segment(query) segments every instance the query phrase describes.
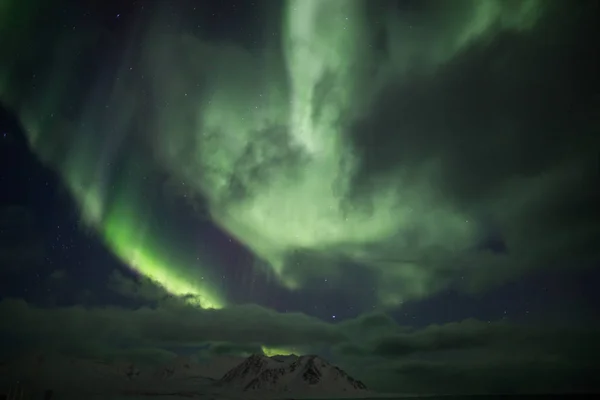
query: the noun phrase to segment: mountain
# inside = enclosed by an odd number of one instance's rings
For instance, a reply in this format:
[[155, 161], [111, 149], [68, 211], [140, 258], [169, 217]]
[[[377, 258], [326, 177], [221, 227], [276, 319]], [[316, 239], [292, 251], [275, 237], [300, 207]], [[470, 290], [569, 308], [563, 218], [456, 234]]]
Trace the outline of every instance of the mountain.
[[298, 396], [305, 397], [364, 397], [372, 395], [361, 382], [354, 379], [337, 367], [317, 356], [275, 356], [253, 355], [247, 358], [227, 356], [217, 357], [205, 362], [197, 362], [185, 357], [178, 357], [158, 366], [144, 365], [140, 366], [126, 361], [114, 361], [110, 362], [61, 356], [32, 354], [10, 363], [0, 364], [0, 388], [14, 386], [15, 382], [42, 390], [51, 389], [58, 393], [72, 393], [88, 399], [93, 395], [112, 395], [123, 394], [141, 396], [192, 395], [196, 396], [203, 395], [229, 398], [227, 394], [239, 396], [241, 391], [250, 397], [254, 394], [264, 397]]
[[289, 392], [297, 394], [324, 395], [322, 396], [341, 394], [349, 396], [367, 394], [367, 388], [363, 383], [351, 377], [342, 370], [323, 359], [314, 355], [286, 357], [267, 357], [263, 355], [252, 355], [239, 365], [231, 370], [218, 381], [217, 385], [226, 389], [250, 392]]
[[228, 372], [218, 381], [218, 385], [230, 389], [238, 389], [245, 390], [250, 383], [264, 371], [275, 370], [281, 370], [283, 374], [288, 363], [287, 363], [276, 358], [271, 358], [263, 355], [253, 354]]

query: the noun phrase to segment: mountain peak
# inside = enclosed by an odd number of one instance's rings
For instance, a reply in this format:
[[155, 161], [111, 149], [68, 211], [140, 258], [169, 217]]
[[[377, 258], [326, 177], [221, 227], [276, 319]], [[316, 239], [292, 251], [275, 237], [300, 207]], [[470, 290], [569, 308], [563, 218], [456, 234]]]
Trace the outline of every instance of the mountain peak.
[[269, 364], [278, 363], [278, 361], [270, 358], [262, 354], [253, 354], [247, 358], [240, 364], [232, 369], [223, 376], [219, 382], [220, 385], [234, 387], [244, 386], [248, 384], [248, 382], [267, 368]]
[[219, 386], [246, 391], [291, 392], [304, 392], [329, 394], [336, 393], [350, 394], [352, 392], [365, 391], [366, 387], [363, 383], [351, 377], [342, 370], [316, 355], [306, 355], [298, 357], [282, 356], [269, 357], [258, 354], [249, 357], [239, 365], [228, 372], [219, 382]]

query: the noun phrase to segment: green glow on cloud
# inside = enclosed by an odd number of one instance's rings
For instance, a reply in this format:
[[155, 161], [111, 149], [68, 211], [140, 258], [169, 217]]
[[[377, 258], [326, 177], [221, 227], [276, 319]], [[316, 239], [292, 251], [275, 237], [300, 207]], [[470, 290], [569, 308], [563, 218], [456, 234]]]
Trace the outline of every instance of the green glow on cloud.
[[[26, 126], [35, 151], [61, 174], [79, 203], [84, 221], [99, 233], [118, 257], [174, 294], [192, 294], [201, 307], [221, 307], [226, 304], [210, 278], [210, 268], [196, 266], [184, 255], [175, 256], [163, 237], [145, 224], [147, 213], [141, 184], [143, 175], [133, 162], [124, 164], [123, 183], [112, 188], [105, 175], [106, 163], [113, 159], [113, 149], [103, 142], [80, 140], [92, 126], [98, 139], [103, 129], [120, 132], [126, 138], [138, 111], [134, 105], [149, 100], [144, 91], [150, 85], [157, 103], [147, 121], [154, 131], [146, 133], [153, 149], [145, 158], [156, 160], [178, 180], [188, 182], [196, 193], [208, 201], [212, 218], [266, 262], [284, 286], [298, 288], [317, 275], [333, 278], [342, 272], [339, 260], [361, 261], [376, 275], [380, 302], [395, 305], [407, 297], [423, 295], [438, 287], [430, 271], [445, 258], [471, 246], [476, 232], [467, 215], [436, 191], [436, 160], [425, 160], [420, 166], [372, 177], [369, 189], [358, 191], [352, 186], [361, 161], [347, 133], [350, 126], [367, 113], [370, 100], [387, 80], [401, 79], [404, 72], [424, 63], [430, 72], [472, 42], [498, 28], [527, 29], [537, 20], [539, 1], [533, 0], [511, 4], [497, 0], [462, 1], [451, 15], [442, 2], [429, 23], [413, 31], [409, 20], [389, 25], [391, 61], [370, 76], [369, 22], [364, 18], [364, 0], [288, 0], [284, 9], [282, 47], [256, 54], [231, 46], [211, 46], [194, 37], [161, 33], [160, 27], [150, 27], [141, 38], [142, 59], [123, 59], [123, 69], [134, 61], [141, 65], [139, 82], [115, 83], [109, 101], [101, 103], [92, 96], [86, 101], [83, 115], [67, 124], [58, 122], [59, 104], [71, 95], [66, 90], [71, 66], [61, 59], [42, 96], [20, 99], [11, 67], [0, 69], [0, 96], [17, 109]], [[326, 261], [316, 268], [287, 261], [299, 252], [321, 255]], [[1, 33], [15, 24], [0, 16]], [[271, 55], [283, 51], [280, 64]], [[66, 130], [70, 139], [59, 143]], [[103, 115], [107, 103], [113, 111]], [[401, 260], [392, 264], [381, 259]], [[9, 45], [0, 38], [2, 48]], [[434, 249], [438, 258], [431, 258]]]
[[[32, 138], [38, 138], [33, 144], [45, 159], [61, 171], [70, 190], [78, 201], [82, 218], [86, 225], [91, 227], [98, 232], [117, 257], [133, 269], [147, 277], [173, 295], [184, 296], [187, 302], [206, 308], [222, 308], [225, 304], [224, 300], [215, 289], [209, 271], [191, 272], [198, 263], [186, 254], [175, 254], [165, 237], [158, 234], [148, 223], [152, 213], [144, 202], [144, 192], [139, 183], [143, 181], [143, 171], [131, 163], [127, 169], [128, 173], [120, 176], [120, 182], [112, 185], [110, 197], [104, 184], [103, 169], [99, 166], [94, 167], [93, 159], [102, 153], [102, 146], [94, 147], [97, 143], [81, 140], [88, 136], [82, 135], [72, 139], [74, 151], [61, 161], [51, 153], [44, 153], [44, 149], [52, 149], [45, 139], [52, 140], [52, 135], [44, 137], [40, 132], [44, 131], [43, 127], [36, 128], [30, 121], [26, 123]], [[97, 156], [92, 156], [95, 147]]]
[[179, 296], [189, 296], [185, 299], [190, 303], [205, 308], [220, 308], [224, 307], [224, 302], [207, 281], [203, 283], [203, 278], [195, 279], [181, 267], [177, 265], [177, 259], [173, 257], [168, 257], [168, 251], [159, 252], [161, 243], [155, 243], [156, 239], [151, 236], [146, 239], [144, 232], [136, 221], [144, 216], [137, 215], [128, 202], [117, 202], [115, 209], [111, 210], [102, 225], [107, 243], [120, 258], [131, 267], [161, 286], [170, 293]]
[[278, 355], [299, 355], [297, 356], [304, 355], [296, 350], [284, 348], [276, 348], [261, 346], [261, 348], [263, 352], [266, 356], [270, 357]]
[[[352, 181], [360, 162], [345, 131], [360, 111], [356, 98], [361, 97], [369, 51], [365, 40], [367, 29], [362, 2], [341, 0], [323, 1], [288, 1], [285, 12], [283, 48], [288, 81], [283, 96], [280, 82], [255, 78], [256, 86], [250, 94], [234, 86], [223, 85], [203, 99], [202, 112], [196, 126], [183, 129], [167, 115], [162, 117], [163, 130], [182, 134], [161, 137], [159, 148], [171, 150], [165, 156], [175, 173], [193, 181], [210, 203], [214, 219], [264, 259], [287, 287], [298, 288], [314, 273], [330, 276], [338, 270], [335, 262], [317, 271], [285, 263], [288, 257], [298, 251], [307, 251], [359, 260], [377, 259], [383, 255], [401, 258], [415, 258], [423, 250], [442, 243], [456, 251], [471, 244], [472, 227], [464, 222], [469, 219], [435, 197], [435, 192], [426, 181], [408, 185], [403, 182], [402, 171], [376, 179], [374, 189], [368, 192], [351, 195]], [[421, 283], [412, 286], [413, 291], [423, 293], [428, 290], [426, 268], [409, 268], [405, 265], [381, 265], [367, 261], [381, 275], [382, 289], [386, 282], [411, 279]], [[423, 238], [418, 248], [411, 249], [402, 241], [404, 233], [416, 230]], [[381, 300], [390, 303], [402, 301], [396, 286], [381, 290]], [[161, 97], [173, 98], [167, 87]], [[191, 147], [198, 148], [197, 153], [185, 153]], [[413, 175], [426, 175], [426, 171], [414, 171]], [[259, 92], [272, 94], [258, 99]], [[180, 168], [182, 158], [188, 168]], [[195, 171], [210, 171], [201, 176]]]

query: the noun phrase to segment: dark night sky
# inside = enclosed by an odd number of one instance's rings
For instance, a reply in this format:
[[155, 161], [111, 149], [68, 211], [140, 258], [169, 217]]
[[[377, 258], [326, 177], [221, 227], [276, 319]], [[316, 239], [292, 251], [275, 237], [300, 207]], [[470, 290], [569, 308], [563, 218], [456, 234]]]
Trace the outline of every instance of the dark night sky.
[[[0, 318], [3, 322], [0, 359], [53, 351], [84, 357], [133, 357], [142, 349], [158, 361], [181, 352], [203, 358], [228, 347], [233, 355], [257, 351], [321, 353], [376, 389], [420, 392], [459, 392], [595, 390], [590, 373], [597, 365], [599, 254], [599, 57], [595, 42], [598, 2], [460, 0], [338, 2], [266, 1], [180, 1], [161, 6], [141, 1], [112, 2], [61, 0], [50, 6], [37, 0], [14, 1], [0, 7]], [[90, 326], [108, 324], [111, 329], [82, 329], [82, 318]], [[152, 310], [142, 318], [139, 307]]]

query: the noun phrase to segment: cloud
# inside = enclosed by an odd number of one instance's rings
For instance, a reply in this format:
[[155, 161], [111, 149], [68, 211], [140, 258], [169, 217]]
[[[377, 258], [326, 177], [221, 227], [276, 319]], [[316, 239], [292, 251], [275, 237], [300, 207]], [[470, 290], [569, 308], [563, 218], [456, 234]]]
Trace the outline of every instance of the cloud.
[[465, 392], [510, 390], [521, 391], [527, 389], [527, 377], [531, 377], [530, 390], [557, 390], [572, 382], [575, 390], [592, 387], [585, 375], [598, 365], [599, 345], [595, 342], [599, 329], [583, 329], [579, 327], [543, 327], [515, 325], [508, 322], [490, 323], [472, 320], [418, 329], [397, 325], [382, 314], [370, 314], [336, 324], [326, 323], [302, 314], [284, 314], [253, 306], [239, 306], [218, 310], [203, 310], [185, 305], [163, 305], [155, 308], [83, 307], [40, 308], [16, 298], [0, 301], [0, 320], [11, 322], [3, 328], [3, 343], [11, 344], [0, 348], [2, 359], [14, 357], [25, 352], [58, 352], [77, 356], [116, 359], [129, 358], [147, 363], [161, 362], [174, 356], [173, 348], [187, 348], [186, 353], [201, 353], [205, 356], [240, 355], [262, 352], [262, 346], [273, 348], [302, 348], [308, 353], [326, 349], [332, 361], [372, 386], [384, 390], [430, 392], [434, 391]]
[[[480, 290], [540, 268], [587, 266], [599, 256], [595, 240], [599, 233], [599, 215], [594, 206], [600, 198], [600, 192], [593, 183], [598, 179], [597, 156], [598, 141], [594, 94], [599, 82], [586, 72], [598, 68], [598, 60], [585, 45], [585, 34], [572, 31], [572, 10], [550, 8], [533, 28], [526, 30], [498, 31], [484, 40], [472, 40], [431, 72], [400, 76], [383, 90], [364, 119], [353, 128], [353, 136], [362, 164], [358, 180], [358, 188], [371, 188], [376, 176], [388, 175], [390, 180], [409, 182], [404, 193], [408, 202], [413, 197], [423, 201], [432, 213], [441, 204], [464, 218], [465, 231], [461, 231], [441, 213], [429, 218], [425, 209], [416, 207], [413, 230], [402, 231], [387, 247], [377, 247], [381, 263], [380, 278], [382, 291], [423, 297], [450, 284], [457, 284], [467, 290]], [[422, 198], [419, 183], [435, 189], [429, 198]], [[581, 59], [577, 73], [568, 60]], [[567, 13], [560, 21], [553, 13]], [[578, 24], [585, 25], [590, 21], [579, 19]], [[461, 232], [476, 232], [464, 237]]]
[[225, 343], [213, 343], [209, 348], [209, 354], [214, 356], [225, 355], [244, 356], [248, 356], [252, 354], [263, 354], [263, 350], [260, 344], [247, 344]]
[[[20, 300], [3, 300], [0, 304], [0, 314], [3, 321], [12, 321], [4, 329], [3, 333], [23, 345], [22, 349], [38, 347], [71, 351], [89, 351], [106, 346], [120, 347], [133, 345], [146, 347], [171, 346], [199, 347], [208, 342], [229, 342], [241, 346], [252, 346], [258, 343], [266, 346], [281, 347], [310, 344], [331, 344], [346, 340], [345, 334], [331, 325], [303, 314], [280, 314], [254, 305], [236, 306], [221, 310], [203, 310], [196, 307], [172, 303], [154, 308], [141, 308], [134, 310], [115, 307], [88, 307], [78, 306], [59, 308], [39, 308]], [[11, 346], [11, 350], [16, 351], [19, 346]]]
[[[577, 340], [585, 339], [584, 341], [588, 346], [593, 343], [592, 338], [595, 333], [580, 329], [524, 327], [503, 322], [491, 323], [470, 319], [459, 322], [450, 323], [443, 325], [432, 325], [417, 331], [379, 338], [372, 348], [374, 353], [383, 357], [394, 358], [416, 354], [439, 352], [447, 350], [485, 350], [490, 348], [507, 350], [511, 348], [527, 348], [529, 352], [539, 351], [547, 354], [548, 348], [553, 347], [553, 355], [564, 351], [573, 352], [577, 349]], [[600, 350], [599, 346], [593, 345], [594, 349]]]
[[411, 361], [379, 366], [377, 372], [373, 371], [369, 377], [373, 384], [379, 383], [388, 390], [419, 394], [427, 393], [438, 394], [518, 394], [539, 393], [543, 394], [554, 393], [593, 393], [598, 390], [598, 386], [591, 372], [596, 365], [592, 364], [585, 365], [567, 360], [548, 359], [541, 357], [528, 360], [500, 360], [491, 357], [480, 361]]
[[200, 300], [201, 296], [193, 293], [173, 294], [163, 287], [159, 282], [141, 274], [137, 274], [133, 276], [127, 276], [122, 271], [115, 269], [109, 276], [107, 284], [107, 289], [131, 300], [133, 300], [145, 305], [149, 304], [169, 306], [178, 306], [184, 303], [196, 305], [202, 304]]
[[400, 356], [404, 356], [419, 352], [433, 352], [447, 350], [453, 350], [478, 347], [490, 343], [490, 335], [502, 335], [501, 329], [497, 326], [492, 327], [488, 324], [477, 321], [463, 322], [459, 324], [449, 324], [442, 327], [432, 326], [416, 333], [414, 332], [398, 334], [381, 338], [378, 338], [377, 342], [373, 349], [373, 353], [379, 356], [395, 358]]
[[[345, 272], [358, 268], [374, 283], [355, 293], [358, 302], [375, 294], [380, 303], [394, 306], [407, 299], [425, 297], [450, 286], [477, 291], [540, 268], [584, 266], [599, 255], [594, 240], [600, 228], [593, 206], [598, 203], [596, 151], [598, 62], [586, 40], [590, 34], [575, 27], [592, 26], [586, 5], [531, 0], [519, 2], [465, 0], [443, 6], [438, 2], [403, 3], [404, 9], [393, 8], [397, 2], [294, 3], [301, 12], [283, 15], [282, 42], [254, 51], [237, 44], [212, 43], [154, 20], [140, 19], [135, 39], [139, 51], [110, 48], [110, 53], [124, 56], [98, 68], [120, 75], [115, 81], [106, 73], [94, 81], [92, 94], [54, 92], [53, 87], [81, 87], [76, 66], [60, 56], [61, 65], [44, 60], [57, 74], [49, 74], [51, 102], [37, 102], [42, 96], [21, 89], [20, 79], [10, 79], [2, 92], [11, 105], [22, 104], [19, 114], [37, 153], [59, 172], [80, 204], [84, 217], [123, 261], [179, 295], [189, 291], [203, 300], [205, 305], [224, 306], [226, 298], [207, 289], [216, 289], [218, 266], [177, 258], [197, 249], [176, 249], [150, 222], [165, 209], [152, 202], [152, 172], [169, 175], [168, 183], [186, 187], [170, 194], [197, 200], [197, 209], [249, 249], [278, 283], [294, 290], [309, 287], [316, 279], [328, 278], [332, 288], [346, 285]], [[27, 52], [48, 54], [39, 50], [98, 55], [97, 33], [92, 24], [83, 39], [46, 37], [53, 44], [32, 42], [15, 65], [30, 62]], [[349, 17], [310, 31], [297, 28], [320, 12], [340, 16], [339, 10]], [[80, 105], [81, 115], [60, 115], [73, 101]], [[7, 67], [2, 76], [12, 77], [15, 72]], [[113, 121], [106, 130], [99, 121]], [[118, 175], [106, 165], [119, 166]]]
[[125, 276], [120, 270], [113, 270], [108, 279], [108, 289], [128, 298], [139, 300], [154, 302], [167, 300], [170, 296], [168, 292], [149, 279], [143, 276], [139, 276], [136, 278]]
[[488, 323], [476, 320], [465, 321], [385, 333], [366, 344], [346, 343], [336, 347], [342, 363], [351, 371], [361, 374], [365, 381], [384, 390], [412, 393], [462, 394], [467, 393], [509, 393], [592, 392], [599, 390], [592, 373], [599, 365], [600, 347], [595, 339], [599, 333], [600, 327], [586, 327], [530, 326], [516, 325], [505, 321]]
[[118, 360], [124, 360], [143, 365], [158, 365], [166, 363], [178, 356], [176, 353], [162, 348], [151, 348], [135, 347], [137, 348], [115, 349], [107, 348], [97, 355], [101, 356], [105, 360], [109, 361]]
[[[286, 64], [264, 67], [270, 72], [285, 68], [291, 82], [289, 91], [276, 80], [252, 75], [262, 67], [261, 58], [237, 48], [216, 48], [191, 37], [176, 42], [187, 51], [173, 50], [170, 38], [148, 43], [146, 62], [152, 70], [165, 67], [160, 62], [184, 54], [210, 53], [222, 69], [204, 71], [215, 87], [189, 95], [206, 105], [201, 115], [179, 94], [194, 60], [177, 61], [177, 82], [158, 82], [159, 98], [168, 98], [186, 118], [165, 111], [159, 118], [165, 132], [179, 133], [157, 138], [172, 173], [193, 185], [208, 203], [214, 221], [254, 252], [285, 286], [296, 289], [310, 286], [314, 280], [325, 278], [341, 287], [345, 270], [357, 264], [371, 275], [379, 302], [392, 306], [410, 298], [421, 298], [453, 285], [465, 290], [481, 290], [540, 268], [584, 266], [599, 255], [593, 239], [600, 234], [593, 207], [600, 197], [591, 189], [597, 177], [594, 150], [599, 146], [589, 119], [595, 113], [594, 92], [566, 60], [579, 59], [582, 70], [593, 71], [597, 61], [572, 28], [571, 16], [557, 22], [556, 14], [573, 12], [567, 7], [544, 6], [539, 2], [462, 1], [451, 13], [428, 4], [408, 13], [385, 9], [384, 39], [368, 86], [359, 96], [352, 91], [355, 84], [362, 89], [360, 75], [347, 75], [356, 68], [351, 46], [324, 27], [322, 40], [340, 51], [336, 60], [320, 52], [320, 47], [303, 46], [292, 20], [284, 42]], [[310, 124], [308, 117], [287, 125], [301, 111], [281, 105], [289, 102], [320, 110]], [[342, 71], [317, 77], [300, 74], [300, 55], [309, 53], [315, 64], [306, 64], [304, 71]], [[233, 77], [232, 59], [258, 66]], [[363, 27], [350, 23], [348, 33], [361, 46]], [[312, 94], [294, 90], [294, 80], [300, 88], [314, 87], [315, 105], [302, 102]], [[364, 285], [369, 294], [356, 291], [356, 297], [367, 298], [373, 289]], [[343, 11], [354, 16], [351, 5]]]
[[[398, 325], [377, 331], [377, 335], [361, 336], [364, 340], [360, 343], [360, 351], [355, 348], [348, 348], [353, 352], [390, 359], [404, 359], [408, 357], [432, 354], [444, 354], [448, 351], [469, 350], [474, 354], [483, 353], [493, 350], [500, 353], [514, 349], [526, 349], [528, 354], [577, 355], [578, 360], [586, 357], [591, 360], [594, 354], [600, 353], [600, 346], [592, 340], [598, 332], [599, 327], [573, 327], [524, 325], [516, 324], [503, 320], [495, 322], [468, 319], [441, 325], [434, 324], [418, 329]], [[345, 327], [371, 320], [373, 316], [363, 316], [345, 323]], [[350, 332], [359, 333], [355, 329]]]

